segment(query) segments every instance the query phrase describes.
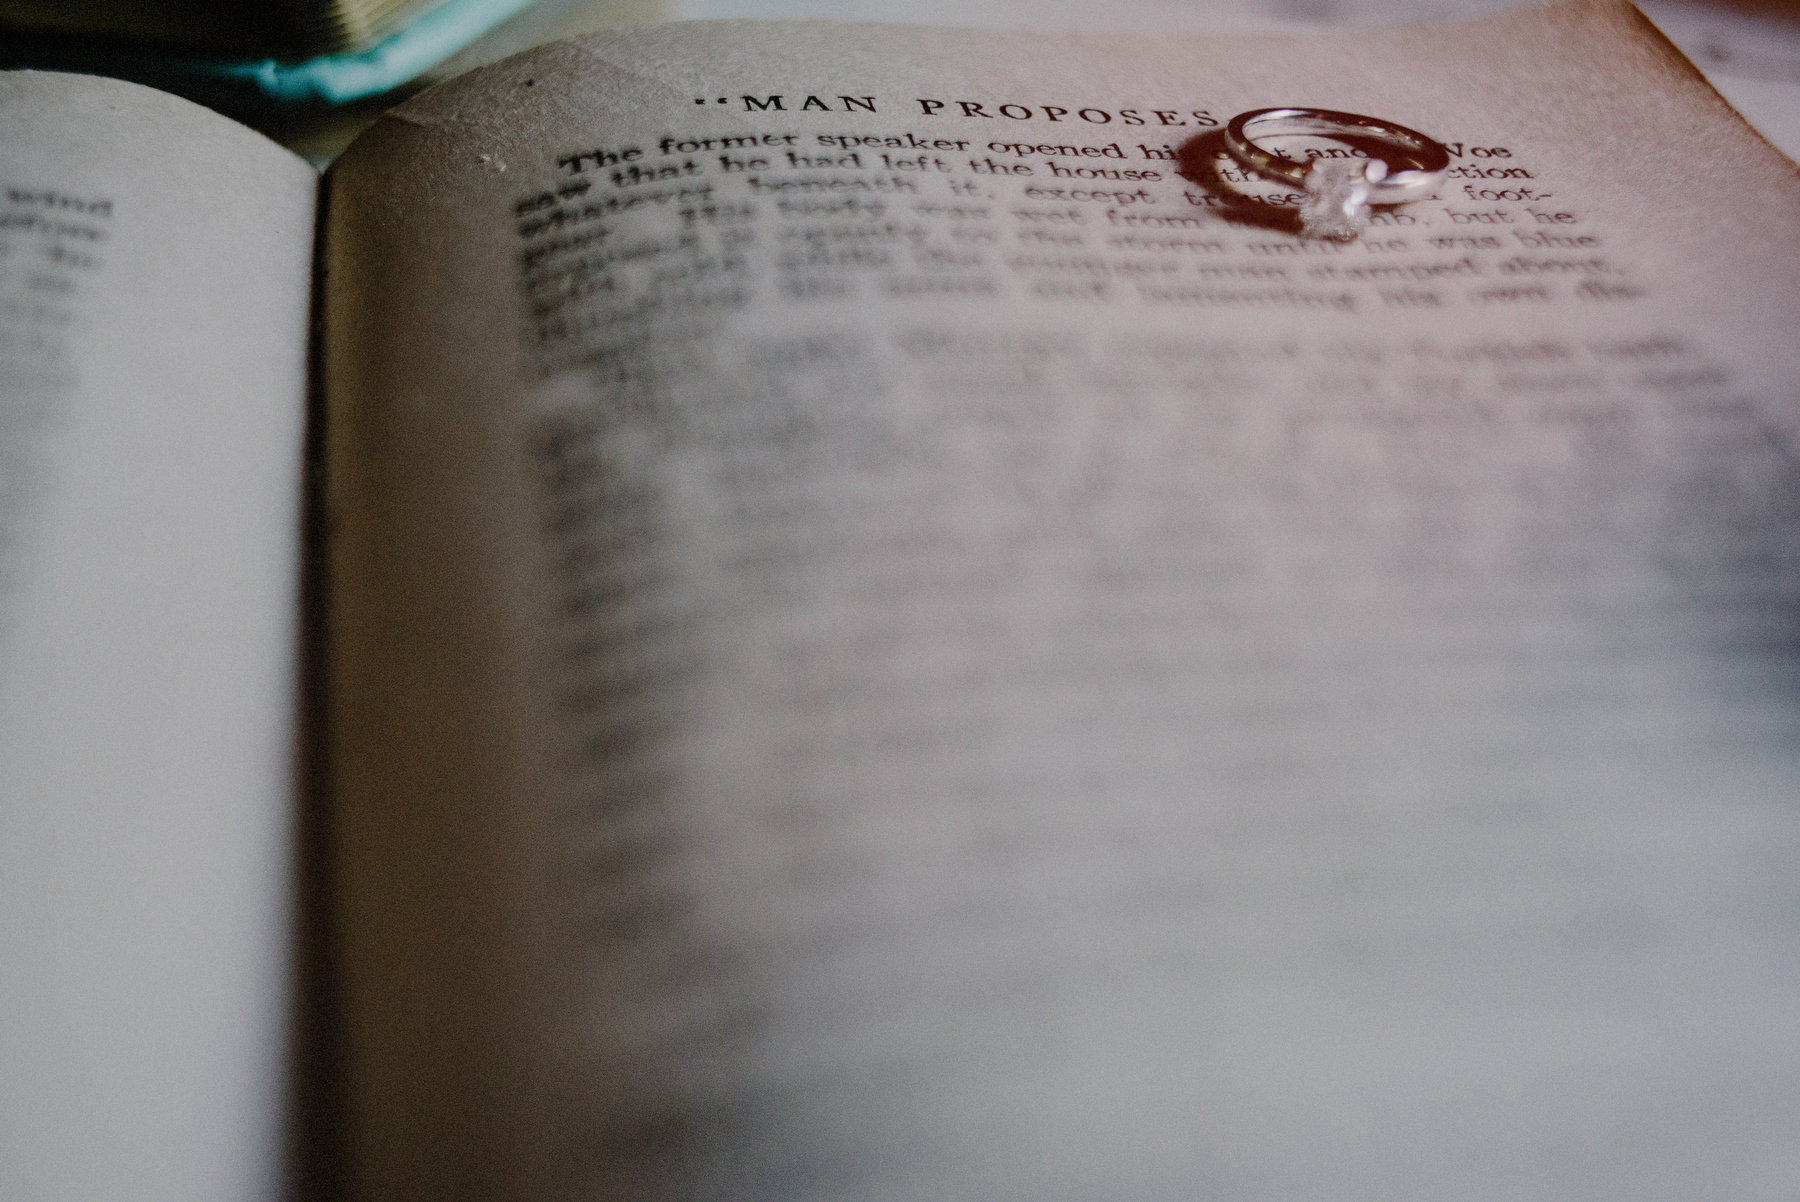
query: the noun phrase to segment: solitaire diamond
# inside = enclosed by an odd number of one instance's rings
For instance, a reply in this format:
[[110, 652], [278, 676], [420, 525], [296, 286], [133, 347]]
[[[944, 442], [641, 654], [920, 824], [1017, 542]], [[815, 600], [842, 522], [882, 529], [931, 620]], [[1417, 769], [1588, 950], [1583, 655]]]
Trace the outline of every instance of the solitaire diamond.
[[1370, 211], [1368, 200], [1372, 185], [1387, 175], [1386, 163], [1377, 159], [1370, 160], [1316, 159], [1310, 163], [1303, 182], [1305, 198], [1298, 209], [1303, 234], [1309, 237], [1345, 241], [1354, 240], [1369, 223]]

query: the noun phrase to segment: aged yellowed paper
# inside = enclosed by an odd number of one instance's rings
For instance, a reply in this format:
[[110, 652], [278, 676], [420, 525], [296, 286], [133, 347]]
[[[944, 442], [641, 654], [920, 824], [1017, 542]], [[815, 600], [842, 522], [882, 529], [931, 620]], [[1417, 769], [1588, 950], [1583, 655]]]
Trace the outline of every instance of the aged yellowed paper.
[[[1780, 1197], [1792, 1184], [1793, 1007], [1794, 655], [1800, 181], [1628, 6], [1580, 2], [1458, 26], [1318, 39], [1161, 39], [747, 21], [644, 29], [541, 49], [404, 104], [333, 169], [328, 252], [343, 896], [356, 1178], [365, 1197], [1430, 1199]], [[1287, 192], [1247, 179], [1218, 153], [1217, 129], [1238, 111], [1288, 103], [1376, 114], [1454, 147], [1446, 185], [1350, 244], [1295, 238]]]

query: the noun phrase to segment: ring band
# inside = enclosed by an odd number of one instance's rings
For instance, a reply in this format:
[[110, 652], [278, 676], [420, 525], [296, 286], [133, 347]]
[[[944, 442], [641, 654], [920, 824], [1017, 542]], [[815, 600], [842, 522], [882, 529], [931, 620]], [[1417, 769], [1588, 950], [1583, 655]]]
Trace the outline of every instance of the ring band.
[[[1224, 133], [1224, 144], [1231, 155], [1252, 172], [1305, 188], [1309, 199], [1301, 214], [1304, 231], [1314, 236], [1353, 239], [1369, 220], [1368, 206], [1403, 204], [1425, 196], [1445, 179], [1451, 161], [1447, 147], [1412, 129], [1361, 115], [1311, 108], [1267, 108], [1244, 112], [1231, 119]], [[1400, 152], [1391, 159], [1377, 157], [1289, 159], [1256, 145], [1255, 138], [1283, 135], [1310, 135], [1371, 140]]]

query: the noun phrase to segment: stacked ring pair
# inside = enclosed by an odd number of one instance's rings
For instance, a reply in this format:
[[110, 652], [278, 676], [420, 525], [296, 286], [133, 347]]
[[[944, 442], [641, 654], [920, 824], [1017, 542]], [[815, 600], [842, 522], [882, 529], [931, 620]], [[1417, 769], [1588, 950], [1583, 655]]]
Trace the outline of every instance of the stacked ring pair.
[[[1371, 206], [1405, 204], [1430, 194], [1448, 174], [1450, 152], [1440, 143], [1406, 127], [1356, 114], [1309, 108], [1265, 108], [1239, 114], [1227, 124], [1223, 139], [1228, 152], [1251, 172], [1301, 187], [1304, 197], [1299, 207], [1302, 233], [1309, 237], [1352, 240], [1370, 223]], [[1349, 143], [1352, 157], [1318, 157], [1299, 162], [1258, 146], [1256, 139], [1292, 135], [1322, 136]], [[1360, 148], [1366, 142], [1387, 153], [1378, 156]]]

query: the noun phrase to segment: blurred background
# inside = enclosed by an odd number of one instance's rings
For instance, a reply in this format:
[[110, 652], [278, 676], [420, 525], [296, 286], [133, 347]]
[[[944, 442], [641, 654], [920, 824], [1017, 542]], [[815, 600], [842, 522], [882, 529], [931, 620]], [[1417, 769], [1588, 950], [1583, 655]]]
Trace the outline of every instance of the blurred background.
[[[1367, 28], [1469, 16], [1521, 4], [1518, 0], [466, 0], [0, 0], [0, 66], [33, 66], [116, 75], [187, 95], [254, 126], [324, 166], [385, 108], [423, 87], [546, 41], [615, 27], [664, 21], [736, 17], [817, 18], [971, 26], [1179, 33], [1282, 32], [1341, 27]], [[1800, 157], [1800, 0], [1640, 0], [1640, 6], [1752, 123], [1791, 157]]]

